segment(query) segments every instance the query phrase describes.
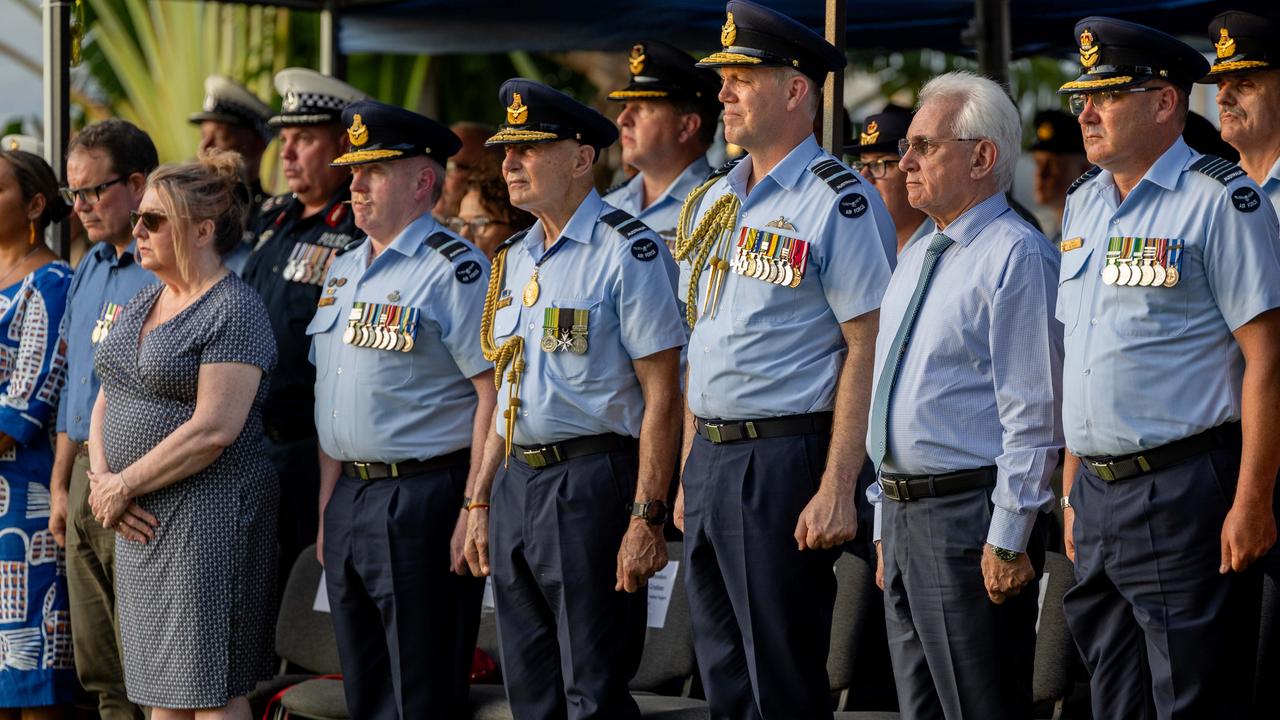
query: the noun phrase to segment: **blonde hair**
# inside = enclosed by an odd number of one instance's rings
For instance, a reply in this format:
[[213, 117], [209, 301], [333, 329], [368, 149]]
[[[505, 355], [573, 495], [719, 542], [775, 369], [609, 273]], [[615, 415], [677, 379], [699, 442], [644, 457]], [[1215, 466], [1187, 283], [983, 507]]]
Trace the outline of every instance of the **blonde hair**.
[[221, 256], [235, 249], [242, 239], [249, 200], [248, 192], [244, 184], [244, 162], [236, 152], [211, 150], [193, 162], [163, 165], [154, 170], [148, 178], [148, 185], [156, 190], [157, 197], [169, 220], [179, 272], [184, 281], [189, 279], [191, 241], [187, 236], [188, 224], [211, 220], [215, 222], [214, 247]]

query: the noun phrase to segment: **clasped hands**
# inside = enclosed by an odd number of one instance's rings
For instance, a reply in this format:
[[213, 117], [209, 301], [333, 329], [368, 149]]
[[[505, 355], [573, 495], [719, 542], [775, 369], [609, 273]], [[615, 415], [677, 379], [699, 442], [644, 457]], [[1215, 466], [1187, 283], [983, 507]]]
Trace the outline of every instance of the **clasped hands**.
[[158, 522], [156, 518], [137, 504], [128, 485], [124, 481], [120, 473], [96, 472], [90, 469], [87, 473], [90, 481], [89, 504], [95, 519], [105, 528], [114, 530], [125, 539], [145, 544], [154, 538]]

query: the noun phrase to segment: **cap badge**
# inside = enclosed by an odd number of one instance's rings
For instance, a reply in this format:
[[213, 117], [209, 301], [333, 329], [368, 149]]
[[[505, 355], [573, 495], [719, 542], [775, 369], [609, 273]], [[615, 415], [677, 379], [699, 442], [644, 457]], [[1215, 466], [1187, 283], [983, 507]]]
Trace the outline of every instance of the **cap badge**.
[[727, 47], [734, 45], [736, 38], [737, 29], [734, 20], [732, 12], [727, 12], [727, 17], [721, 32], [721, 42], [722, 46]]
[[213, 93], [207, 93], [204, 99], [203, 108], [204, 112], [213, 112], [217, 106], [217, 99]]
[[507, 108], [507, 120], [509, 125], [522, 125], [527, 121], [528, 115], [528, 107], [523, 105], [520, 93], [513, 93], [513, 101]]
[[1215, 44], [1217, 58], [1222, 59], [1230, 57], [1236, 53], [1236, 43], [1234, 39], [1229, 36], [1228, 28], [1224, 27], [1220, 29], [1220, 38]]
[[643, 44], [637, 44], [632, 47], [628, 62], [631, 75], [640, 75], [643, 71], [646, 59]]
[[8, 150], [17, 152], [20, 148], [20, 143], [16, 138], [10, 139]]
[[364, 145], [368, 140], [369, 131], [367, 127], [363, 124], [361, 115], [357, 113], [353, 115], [353, 121], [351, 126], [348, 130], [348, 136], [350, 141], [353, 146], [358, 147]]
[[1096, 65], [1100, 58], [1100, 47], [1094, 44], [1094, 36], [1090, 30], [1086, 28], [1081, 34], [1079, 39], [1080, 43], [1079, 54], [1081, 65], [1087, 68], [1091, 68]]
[[878, 124], [874, 121], [870, 121], [860, 134], [860, 142], [864, 145], [869, 145], [877, 142], [879, 134]]
[[1054, 135], [1054, 130], [1053, 125], [1049, 122], [1042, 122], [1037, 129], [1037, 137], [1040, 141], [1045, 142], [1051, 140]]
[[282, 105], [282, 110], [285, 112], [294, 112], [298, 110], [301, 103], [300, 97], [296, 91], [290, 90], [285, 95]]

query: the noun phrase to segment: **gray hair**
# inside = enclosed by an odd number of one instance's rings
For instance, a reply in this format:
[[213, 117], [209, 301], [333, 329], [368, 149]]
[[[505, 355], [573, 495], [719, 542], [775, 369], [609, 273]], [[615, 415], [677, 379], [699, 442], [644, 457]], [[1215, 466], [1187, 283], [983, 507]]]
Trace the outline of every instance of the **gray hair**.
[[997, 147], [997, 158], [993, 173], [1000, 190], [1008, 190], [1014, 178], [1015, 168], [1021, 146], [1022, 124], [1017, 108], [1003, 88], [991, 79], [966, 71], [952, 71], [931, 79], [920, 92], [919, 101], [920, 107], [932, 100], [952, 99], [961, 102], [961, 108], [952, 116], [951, 131], [955, 138], [986, 138]]

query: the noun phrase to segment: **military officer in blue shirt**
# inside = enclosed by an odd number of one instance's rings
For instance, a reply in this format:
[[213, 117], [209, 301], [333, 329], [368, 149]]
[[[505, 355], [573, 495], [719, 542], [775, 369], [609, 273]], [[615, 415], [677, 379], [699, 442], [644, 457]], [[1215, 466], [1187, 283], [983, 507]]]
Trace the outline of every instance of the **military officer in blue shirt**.
[[714, 140], [720, 108], [717, 98], [720, 82], [713, 71], [696, 67], [693, 58], [678, 48], [656, 40], [637, 42], [631, 49], [628, 60], [631, 79], [626, 87], [609, 93], [608, 99], [623, 104], [616, 121], [619, 130], [623, 163], [640, 170], [634, 177], [604, 193], [605, 201], [641, 220], [658, 234], [670, 248], [674, 240], [676, 220], [685, 197], [712, 172], [706, 154]]
[[271, 374], [263, 411], [265, 446], [280, 479], [281, 496], [277, 532], [280, 548], [279, 587], [283, 588], [298, 554], [314, 542], [318, 527], [318, 450], [313, 417], [315, 370], [308, 358], [311, 343], [305, 332], [320, 299], [329, 261], [342, 247], [363, 236], [351, 213], [348, 167], [330, 167], [330, 161], [347, 150], [350, 143], [340, 117], [344, 105], [365, 98], [364, 93], [340, 81], [305, 68], [287, 68], [276, 75], [275, 86], [284, 99], [280, 113], [269, 119], [269, 126], [279, 129], [280, 160], [288, 192], [264, 202], [254, 232], [253, 248], [241, 275], [258, 292], [266, 305], [280, 358]]
[[880, 476], [867, 495], [876, 508], [877, 579], [884, 591], [890, 653], [903, 718], [976, 718], [1021, 720], [1032, 716], [1032, 675], [1038, 607], [1036, 593], [1022, 591], [1042, 573], [1047, 513], [1055, 501], [1049, 484], [1062, 447], [1057, 394], [1062, 358], [1061, 326], [1051, 317], [1058, 276], [1058, 250], [1011, 209], [1005, 199], [1021, 147], [1021, 120], [1013, 103], [997, 83], [964, 71], [932, 78], [920, 92], [920, 106], [900, 147], [909, 202], [930, 214], [938, 230], [903, 253], [883, 299], [867, 447]]
[[505, 146], [503, 169], [512, 204], [536, 215], [535, 225], [507, 241], [495, 256], [481, 337], [499, 382], [497, 422], [490, 432], [468, 527], [467, 557], [474, 573], [492, 575], [506, 691], [514, 717], [631, 720], [640, 716], [626, 685], [637, 668], [645, 634], [646, 580], [668, 562], [663, 530], [679, 432], [678, 355], [685, 337], [674, 295], [676, 269], [665, 245], [643, 222], [603, 202], [592, 186], [592, 165], [618, 135], [613, 125], [597, 112], [544, 85], [516, 77], [504, 83], [499, 93], [508, 120], [488, 144]]
[[149, 135], [130, 123], [116, 118], [85, 126], [68, 147], [65, 199], [72, 206], [92, 244], [72, 277], [60, 333], [65, 344], [66, 380], [58, 407], [55, 455], [51, 476], [49, 527], [56, 541], [66, 549], [68, 592], [76, 611], [71, 617], [77, 675], [104, 720], [142, 720], [142, 710], [127, 700], [115, 612], [114, 555], [116, 532], [102, 527], [92, 515], [89, 503], [88, 454], [89, 422], [100, 384], [93, 365], [93, 351], [104, 336], [111, 332], [122, 308], [145, 286], [156, 281], [152, 274], [138, 265], [130, 218], [142, 198], [148, 174], [158, 165], [157, 151]]
[[1064, 324], [1063, 422], [1068, 453], [1064, 469], [1065, 543], [1076, 561], [1076, 584], [1064, 598], [1072, 633], [1090, 670], [1094, 717], [1242, 717], [1249, 704], [1257, 646], [1258, 573], [1250, 565], [1276, 541], [1272, 497], [1280, 456], [1274, 435], [1280, 398], [1280, 255], [1276, 215], [1254, 182], [1231, 162], [1194, 152], [1181, 140], [1189, 89], [1209, 68], [1198, 51], [1152, 28], [1109, 18], [1089, 17], [1076, 24], [1082, 75], [1060, 88], [1080, 120], [1087, 156], [1096, 165], [1072, 186], [1065, 211], [1056, 317]]
[[890, 274], [889, 257], [896, 245], [893, 225], [879, 196], [854, 171], [820, 148], [811, 132], [826, 74], [844, 67], [845, 56], [804, 26], [767, 8], [741, 0], [731, 0], [721, 35], [722, 50], [700, 61], [721, 71], [726, 140], [746, 148], [748, 156], [691, 194], [680, 218], [677, 258], [690, 259], [688, 383], [682, 491], [685, 564], [698, 664], [713, 716], [728, 718], [830, 718], [826, 664], [835, 587], [832, 565], [842, 544], [856, 536], [869, 539], [870, 515], [859, 522], [855, 491], [873, 480], [864, 442], [879, 302]]
[[416, 113], [372, 101], [350, 104], [342, 114], [351, 149], [332, 162], [352, 169], [351, 196], [356, 223], [369, 237], [348, 245], [332, 262], [308, 330], [316, 369], [315, 420], [321, 451], [320, 502], [323, 518], [319, 541], [351, 718], [469, 718], [467, 693], [483, 580], [453, 574], [463, 568], [464, 502], [491, 422], [495, 392], [490, 368], [477, 341], [489, 263], [478, 249], [437, 223], [430, 212], [439, 196], [446, 161], [462, 144], [448, 128]]

